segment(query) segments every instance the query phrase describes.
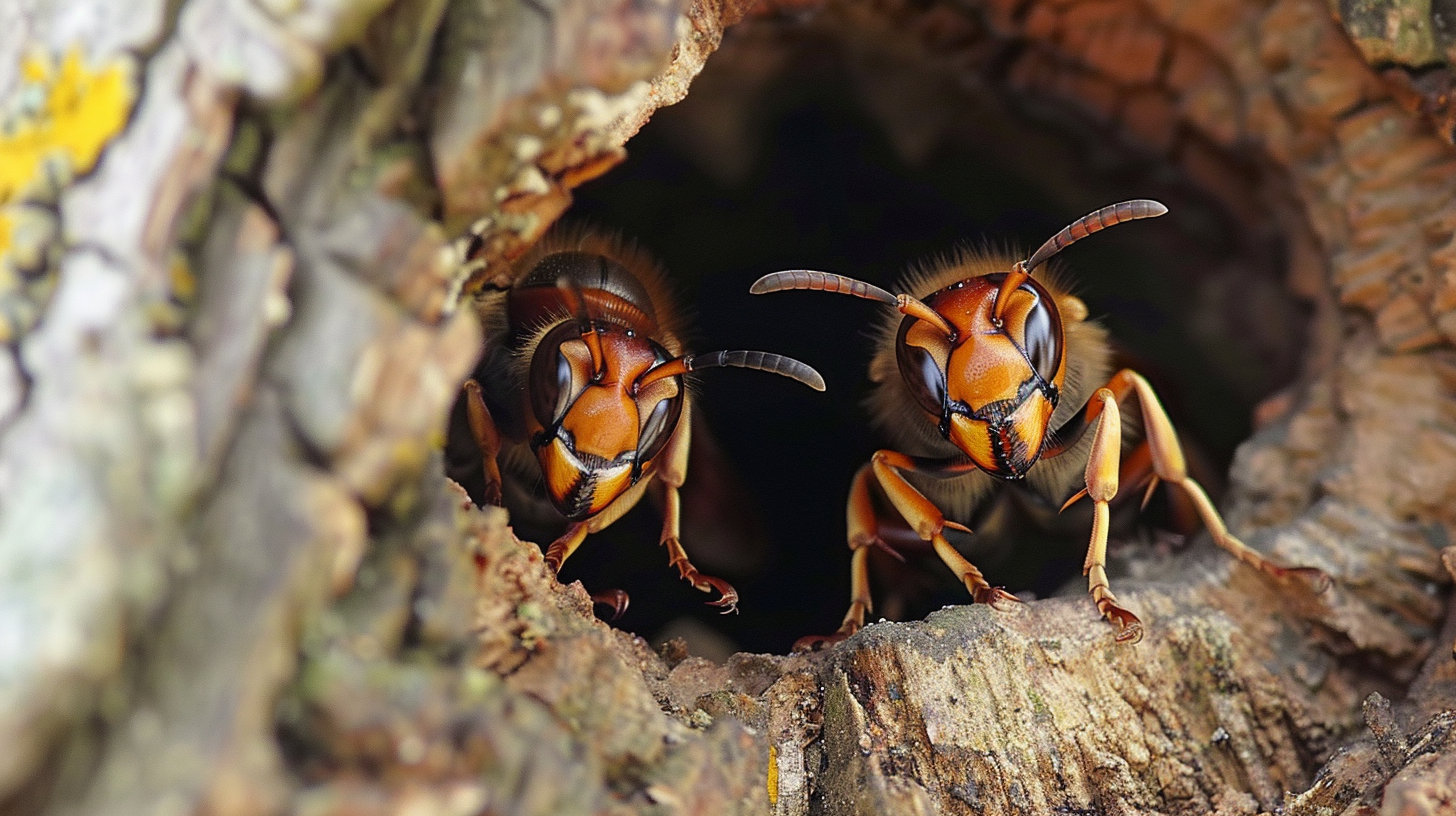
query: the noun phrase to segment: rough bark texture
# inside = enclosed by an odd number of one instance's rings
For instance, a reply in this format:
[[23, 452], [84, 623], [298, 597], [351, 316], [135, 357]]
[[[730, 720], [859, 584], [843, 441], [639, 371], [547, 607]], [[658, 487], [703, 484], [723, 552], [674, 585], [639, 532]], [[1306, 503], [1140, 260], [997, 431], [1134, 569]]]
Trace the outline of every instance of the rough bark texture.
[[594, 619], [583, 589], [554, 582], [535, 547], [514, 541], [500, 512], [480, 512], [441, 477], [435, 449], [449, 404], [478, 352], [479, 328], [456, 304], [469, 279], [493, 276], [568, 206], [571, 186], [608, 168], [653, 109], [676, 100], [745, 6], [715, 3], [471, 0], [272, 3], [232, 0], [112, 4], [95, 0], [21, 0], [0, 8], [0, 300], [7, 344], [0, 351], [0, 779], [0, 813], [1260, 813], [1434, 813], [1450, 807], [1455, 674], [1440, 552], [1456, 526], [1456, 152], [1367, 63], [1319, 0], [1105, 0], [914, 4], [841, 0], [769, 8], [752, 25], [812, 25], [865, 52], [902, 51], [951, 77], [977, 77], [1074, 108], [1110, 135], [1170, 158], [1250, 229], [1284, 236], [1291, 289], [1315, 308], [1300, 381], [1261, 410], [1262, 430], [1239, 452], [1228, 511], [1233, 528], [1281, 560], [1325, 567], [1337, 586], [1321, 596], [1270, 583], [1203, 545], [1177, 557], [1136, 559], [1118, 592], [1149, 626], [1142, 645], [1119, 646], [1077, 593], [1007, 613], [961, 606], [916, 623], [876, 625], [832, 651], [812, 656], [737, 655], [721, 666], [668, 649], [663, 655]]

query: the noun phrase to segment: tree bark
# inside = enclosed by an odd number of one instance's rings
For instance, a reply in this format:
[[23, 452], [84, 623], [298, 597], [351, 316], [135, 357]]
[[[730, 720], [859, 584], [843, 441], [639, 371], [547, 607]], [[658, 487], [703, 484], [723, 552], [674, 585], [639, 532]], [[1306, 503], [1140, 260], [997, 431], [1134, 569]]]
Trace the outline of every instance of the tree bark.
[[677, 101], [747, 2], [436, 0], [336, 2], [20, 0], [0, 13], [0, 319], [0, 729], [0, 812], [7, 813], [1148, 813], [1434, 813], [1449, 807], [1456, 678], [1442, 554], [1456, 523], [1456, 272], [1456, 153], [1415, 96], [1380, 79], [1319, 0], [905, 4], [826, 0], [766, 7], [751, 25], [809, 25], [863, 53], [900, 51], [949, 77], [991, 79], [1026, 95], [1072, 104], [1111, 133], [1170, 158], [1253, 233], [1282, 235], [1290, 289], [1313, 306], [1300, 381], [1260, 409], [1262, 425], [1235, 461], [1227, 514], [1235, 531], [1276, 559], [1327, 569], [1336, 587], [1320, 595], [1263, 579], [1202, 542], [1179, 556], [1133, 556], [1116, 587], [1149, 627], [1141, 645], [1120, 647], [1078, 590], [1007, 613], [967, 605], [916, 622], [878, 624], [822, 655], [736, 655], [723, 666], [648, 645], [595, 619], [581, 585], [560, 586], [497, 511], [478, 511], [443, 477], [435, 440], [481, 340], [461, 291], [497, 275], [567, 208], [571, 187], [611, 167], [655, 108]]

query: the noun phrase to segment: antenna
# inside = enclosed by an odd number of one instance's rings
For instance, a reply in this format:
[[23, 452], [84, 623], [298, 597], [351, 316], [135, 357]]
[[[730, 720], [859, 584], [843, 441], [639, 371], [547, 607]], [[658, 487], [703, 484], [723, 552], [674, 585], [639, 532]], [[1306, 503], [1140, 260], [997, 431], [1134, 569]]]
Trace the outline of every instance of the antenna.
[[998, 290], [992, 313], [993, 322], [999, 325], [1006, 300], [1012, 292], [1023, 283], [1033, 270], [1076, 241], [1114, 225], [1129, 221], [1161, 216], [1168, 212], [1168, 208], [1159, 202], [1147, 199], [1136, 199], [1107, 206], [1076, 220], [1041, 245], [1027, 260], [1017, 262], [1004, 280]]

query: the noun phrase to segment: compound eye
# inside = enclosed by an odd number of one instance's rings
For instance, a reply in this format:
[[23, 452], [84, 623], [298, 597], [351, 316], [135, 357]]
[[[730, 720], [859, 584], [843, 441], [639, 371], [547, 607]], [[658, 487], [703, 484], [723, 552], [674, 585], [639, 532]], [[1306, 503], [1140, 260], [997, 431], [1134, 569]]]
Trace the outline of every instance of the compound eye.
[[643, 465], [653, 460], [665, 447], [677, 425], [682, 413], [683, 399], [681, 390], [677, 389], [674, 395], [660, 399], [652, 409], [641, 429], [638, 443], [637, 462]]
[[571, 400], [572, 394], [573, 363], [562, 350], [563, 343], [579, 338], [579, 331], [573, 323], [566, 322], [548, 332], [536, 346], [532, 359], [527, 387], [533, 414], [542, 427], [549, 427], [564, 414]]
[[923, 409], [936, 418], [942, 417], [945, 411], [947, 390], [946, 375], [943, 363], [944, 355], [936, 355], [932, 349], [918, 344], [920, 340], [932, 340], [922, 332], [912, 332], [912, 326], [919, 320], [908, 316], [902, 323], [896, 344], [897, 363], [902, 377], [911, 394]]
[[1045, 383], [1052, 384], [1061, 362], [1062, 352], [1062, 324], [1054, 306], [1047, 305], [1052, 301], [1050, 295], [1034, 281], [1028, 280], [1022, 290], [1030, 287], [1036, 298], [1024, 314], [1021, 336], [1022, 346], [1027, 358], [1038, 375]]

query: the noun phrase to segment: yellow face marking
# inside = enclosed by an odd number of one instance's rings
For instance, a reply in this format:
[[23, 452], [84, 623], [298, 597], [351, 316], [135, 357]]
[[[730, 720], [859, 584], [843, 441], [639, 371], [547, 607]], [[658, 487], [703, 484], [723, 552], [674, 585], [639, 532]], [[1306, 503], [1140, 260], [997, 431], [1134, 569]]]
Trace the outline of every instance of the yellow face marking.
[[993, 453], [988, 423], [971, 419], [961, 414], [951, 414], [949, 440], [967, 454], [977, 466], [988, 472], [994, 473], [1000, 470]]
[[631, 468], [628, 464], [611, 468], [597, 471], [597, 480], [591, 501], [590, 513], [595, 514], [603, 510], [614, 501], [631, 486]]
[[580, 519], [599, 513], [632, 486], [630, 464], [588, 468], [558, 437], [538, 450], [537, 455], [549, 495], [558, 509], [569, 517]]
[[558, 503], [564, 502], [576, 488], [583, 475], [583, 469], [580, 462], [566, 447], [560, 439], [553, 439], [550, 444], [539, 449], [537, 455], [541, 466], [547, 489], [552, 499]]
[[1004, 420], [994, 424], [955, 413], [950, 416], [949, 440], [963, 451], [981, 469], [1004, 478], [1019, 478], [1028, 471], [1039, 455], [1052, 411], [1052, 405], [1040, 391], [1034, 391]]
[[1009, 420], [1019, 439], [1025, 443], [1026, 457], [1036, 457], [1040, 452], [1054, 408], [1041, 391], [1034, 391], [1028, 397], [1013, 413]]

